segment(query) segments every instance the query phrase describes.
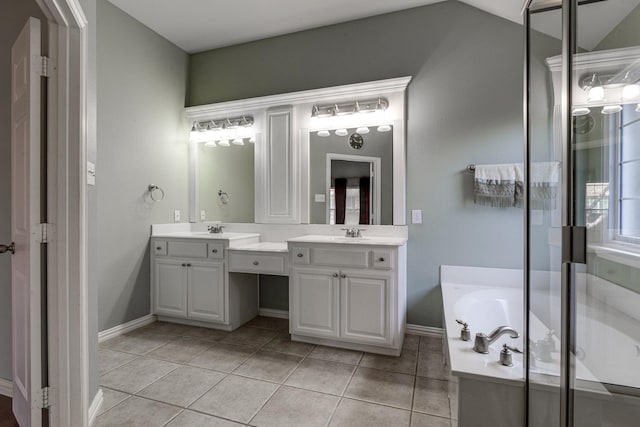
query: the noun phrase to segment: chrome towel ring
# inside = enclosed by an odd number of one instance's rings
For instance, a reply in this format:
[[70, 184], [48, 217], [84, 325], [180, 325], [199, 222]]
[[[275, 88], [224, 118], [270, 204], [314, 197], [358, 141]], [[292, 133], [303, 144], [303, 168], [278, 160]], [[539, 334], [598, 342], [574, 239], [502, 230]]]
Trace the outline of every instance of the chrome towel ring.
[[150, 184], [148, 187], [148, 191], [152, 200], [155, 201], [160, 201], [164, 199], [165, 195], [165, 193], [163, 189], [158, 186], [154, 184]]

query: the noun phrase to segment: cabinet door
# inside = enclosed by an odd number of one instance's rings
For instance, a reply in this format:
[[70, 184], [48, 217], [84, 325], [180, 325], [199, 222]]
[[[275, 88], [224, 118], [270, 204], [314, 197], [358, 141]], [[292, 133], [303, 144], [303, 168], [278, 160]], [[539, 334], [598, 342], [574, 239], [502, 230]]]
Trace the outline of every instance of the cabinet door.
[[224, 263], [217, 263], [191, 262], [188, 268], [188, 315], [189, 319], [220, 322], [224, 321], [225, 294], [224, 289]]
[[312, 269], [293, 269], [290, 280], [291, 284], [290, 306], [291, 316], [290, 324], [292, 333], [327, 338], [337, 338], [339, 333], [339, 278], [336, 270]]
[[359, 343], [385, 345], [392, 344], [393, 338], [391, 324], [395, 311], [392, 291], [393, 287], [393, 276], [387, 273], [380, 273], [372, 271], [344, 270], [341, 273], [341, 338], [345, 340]]
[[174, 316], [186, 318], [187, 314], [187, 268], [184, 261], [172, 260], [156, 259], [154, 265], [155, 314]]

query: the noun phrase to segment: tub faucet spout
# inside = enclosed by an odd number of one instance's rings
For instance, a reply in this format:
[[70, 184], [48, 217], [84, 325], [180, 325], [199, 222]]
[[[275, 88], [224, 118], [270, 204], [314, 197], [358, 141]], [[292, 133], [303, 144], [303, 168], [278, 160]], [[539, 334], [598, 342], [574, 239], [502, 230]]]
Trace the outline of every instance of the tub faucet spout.
[[475, 337], [474, 347], [473, 348], [475, 352], [486, 354], [488, 353], [489, 345], [496, 340], [501, 336], [505, 334], [509, 334], [511, 338], [515, 339], [519, 337], [519, 333], [511, 327], [507, 326], [499, 326], [487, 335], [483, 333], [477, 333]]

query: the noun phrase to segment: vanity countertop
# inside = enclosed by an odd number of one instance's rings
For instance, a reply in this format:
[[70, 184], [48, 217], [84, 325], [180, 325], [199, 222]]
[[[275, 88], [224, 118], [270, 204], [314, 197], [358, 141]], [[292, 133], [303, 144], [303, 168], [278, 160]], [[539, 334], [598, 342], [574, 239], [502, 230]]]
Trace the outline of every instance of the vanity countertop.
[[287, 242], [257, 242], [259, 243], [254, 243], [240, 246], [228, 249], [231, 251], [242, 252], [244, 251], [249, 252], [280, 252], [284, 253], [288, 252]]
[[218, 233], [202, 232], [181, 231], [177, 232], [163, 232], [154, 234], [150, 237], [173, 238], [182, 238], [214, 240], [227, 240], [231, 241], [236, 240], [252, 238], [259, 238], [261, 234], [255, 233], [248, 233], [230, 232]]
[[403, 237], [388, 237], [374, 236], [350, 237], [330, 235], [305, 235], [286, 240], [290, 243], [320, 243], [339, 244], [362, 245], [385, 246], [403, 246], [407, 241], [407, 239]]

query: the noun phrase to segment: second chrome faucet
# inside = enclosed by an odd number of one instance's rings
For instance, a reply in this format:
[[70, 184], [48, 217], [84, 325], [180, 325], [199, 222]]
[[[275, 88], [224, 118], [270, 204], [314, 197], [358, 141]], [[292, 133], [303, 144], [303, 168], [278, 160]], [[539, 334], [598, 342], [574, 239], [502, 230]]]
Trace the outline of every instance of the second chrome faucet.
[[519, 333], [514, 329], [508, 326], [500, 326], [487, 335], [483, 333], [476, 333], [474, 345], [473, 350], [479, 353], [487, 354], [489, 351], [489, 345], [496, 340], [501, 336], [505, 334], [509, 334], [511, 338], [515, 339], [519, 337]]

